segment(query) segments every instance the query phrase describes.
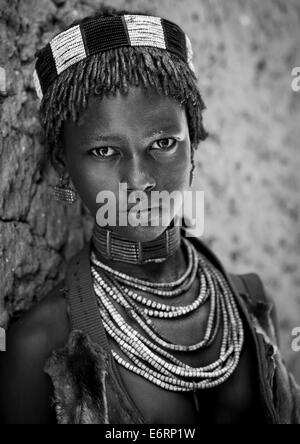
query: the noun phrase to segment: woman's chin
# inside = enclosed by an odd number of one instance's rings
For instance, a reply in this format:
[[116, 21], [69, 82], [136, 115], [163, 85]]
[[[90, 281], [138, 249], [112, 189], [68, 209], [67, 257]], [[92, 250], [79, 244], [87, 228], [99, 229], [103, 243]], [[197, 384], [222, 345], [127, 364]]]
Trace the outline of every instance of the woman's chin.
[[132, 241], [141, 242], [148, 242], [153, 240], [159, 237], [166, 230], [167, 226], [142, 226], [141, 225], [134, 227], [130, 226], [122, 227], [123, 226], [115, 227], [110, 228], [120, 236]]

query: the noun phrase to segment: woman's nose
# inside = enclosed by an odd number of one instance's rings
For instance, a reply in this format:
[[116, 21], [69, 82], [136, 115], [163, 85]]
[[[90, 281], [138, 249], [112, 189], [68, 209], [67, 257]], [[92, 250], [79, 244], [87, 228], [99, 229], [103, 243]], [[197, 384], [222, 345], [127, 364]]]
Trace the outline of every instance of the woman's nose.
[[137, 159], [131, 159], [124, 166], [124, 171], [122, 177], [124, 179], [120, 182], [127, 183], [128, 192], [136, 191], [149, 192], [155, 188], [156, 184], [155, 178], [153, 176], [149, 167], [145, 161]]

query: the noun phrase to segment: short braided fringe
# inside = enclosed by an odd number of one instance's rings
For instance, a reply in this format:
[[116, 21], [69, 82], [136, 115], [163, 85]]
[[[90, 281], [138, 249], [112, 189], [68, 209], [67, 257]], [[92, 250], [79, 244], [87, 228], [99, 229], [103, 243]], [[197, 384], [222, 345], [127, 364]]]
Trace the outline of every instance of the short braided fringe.
[[73, 122], [77, 122], [81, 112], [86, 109], [89, 95], [95, 94], [101, 97], [105, 95], [115, 95], [118, 90], [122, 94], [126, 94], [130, 86], [140, 86], [157, 91], [161, 95], [172, 97], [186, 107], [192, 150], [192, 156], [200, 141], [205, 140], [207, 133], [203, 127], [202, 114], [205, 106], [197, 85], [197, 79], [186, 63], [176, 55], [157, 48], [147, 47], [122, 47], [103, 52], [95, 55], [72, 66], [60, 74], [47, 91], [41, 103], [40, 110], [40, 116], [41, 124], [44, 130], [47, 144], [47, 153], [53, 166], [58, 170], [62, 167], [60, 152], [62, 146], [61, 133], [64, 121], [70, 118]]

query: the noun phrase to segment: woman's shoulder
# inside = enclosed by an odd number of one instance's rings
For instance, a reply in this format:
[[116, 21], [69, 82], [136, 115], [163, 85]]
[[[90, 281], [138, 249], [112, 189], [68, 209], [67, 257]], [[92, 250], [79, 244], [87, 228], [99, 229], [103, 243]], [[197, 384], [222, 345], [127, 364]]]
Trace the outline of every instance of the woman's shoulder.
[[68, 339], [70, 329], [68, 316], [67, 305], [63, 290], [64, 282], [61, 282], [40, 301], [35, 304], [25, 315], [11, 325], [7, 332], [6, 351], [0, 355], [0, 390], [1, 394], [0, 407], [0, 414], [5, 423], [47, 423], [54, 419], [54, 413], [50, 402], [52, 390], [49, 378], [44, 372], [44, 366], [51, 353], [56, 349], [64, 346]]
[[64, 286], [64, 281], [62, 281], [52, 289], [49, 293], [33, 306], [17, 321], [12, 325], [8, 332], [8, 339], [17, 340], [29, 345], [33, 345], [49, 349], [63, 346], [67, 339], [70, 331], [67, 302], [65, 297]]

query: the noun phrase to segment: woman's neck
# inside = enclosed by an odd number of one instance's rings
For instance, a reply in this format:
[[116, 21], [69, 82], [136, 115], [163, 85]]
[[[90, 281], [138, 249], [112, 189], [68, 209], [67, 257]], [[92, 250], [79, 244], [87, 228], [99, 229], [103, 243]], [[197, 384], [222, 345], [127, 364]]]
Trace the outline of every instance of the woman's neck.
[[162, 262], [157, 263], [151, 262], [140, 264], [136, 264], [115, 260], [109, 259], [103, 255], [99, 249], [94, 247], [94, 251], [98, 260], [99, 260], [110, 267], [116, 270], [141, 279], [153, 282], [170, 282], [179, 278], [184, 272], [187, 266], [187, 259], [182, 241], [173, 255], [169, 256]]

